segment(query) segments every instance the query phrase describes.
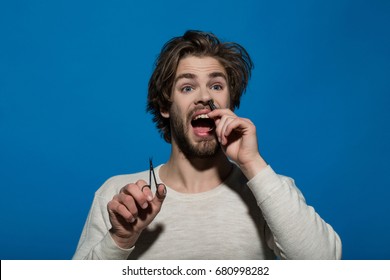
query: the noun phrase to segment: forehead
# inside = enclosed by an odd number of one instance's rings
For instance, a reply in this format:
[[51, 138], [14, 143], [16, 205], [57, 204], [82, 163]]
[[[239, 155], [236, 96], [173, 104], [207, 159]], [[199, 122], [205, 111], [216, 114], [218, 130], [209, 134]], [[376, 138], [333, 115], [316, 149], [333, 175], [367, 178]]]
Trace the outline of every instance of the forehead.
[[221, 72], [226, 75], [225, 69], [221, 63], [216, 59], [212, 57], [207, 57], [209, 56], [203, 57], [190, 56], [180, 59], [176, 72], [176, 76], [185, 73], [189, 73], [197, 75], [207, 74], [215, 72]]

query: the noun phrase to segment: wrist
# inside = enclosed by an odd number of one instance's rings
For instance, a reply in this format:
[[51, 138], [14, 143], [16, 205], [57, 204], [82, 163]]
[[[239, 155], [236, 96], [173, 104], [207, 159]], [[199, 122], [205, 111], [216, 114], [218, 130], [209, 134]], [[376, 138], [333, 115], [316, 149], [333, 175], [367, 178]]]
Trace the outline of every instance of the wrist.
[[140, 233], [134, 233], [128, 236], [121, 236], [115, 233], [113, 229], [112, 228], [109, 232], [112, 238], [118, 247], [122, 248], [123, 249], [129, 249], [133, 247], [138, 239], [140, 235]]
[[248, 180], [250, 180], [254, 177], [265, 168], [268, 166], [268, 165], [264, 159], [259, 154], [257, 157], [252, 160], [247, 162], [247, 163], [240, 165], [240, 168]]

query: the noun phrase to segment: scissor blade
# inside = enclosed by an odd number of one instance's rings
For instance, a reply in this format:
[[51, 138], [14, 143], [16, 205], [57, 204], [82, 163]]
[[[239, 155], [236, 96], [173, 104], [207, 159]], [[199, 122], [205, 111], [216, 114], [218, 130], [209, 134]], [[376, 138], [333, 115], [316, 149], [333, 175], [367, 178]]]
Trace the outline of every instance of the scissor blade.
[[[155, 174], [153, 165], [151, 156], [149, 159], [150, 167], [150, 173], [152, 173], [154, 181], [156, 187], [157, 189], [157, 182]], [[151, 184], [151, 177], [150, 179], [150, 186]]]

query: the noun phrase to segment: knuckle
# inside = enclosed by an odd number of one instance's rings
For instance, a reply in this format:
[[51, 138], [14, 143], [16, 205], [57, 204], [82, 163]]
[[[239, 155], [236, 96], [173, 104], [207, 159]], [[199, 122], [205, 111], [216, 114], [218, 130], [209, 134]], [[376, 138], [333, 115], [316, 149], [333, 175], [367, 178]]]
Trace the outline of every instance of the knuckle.
[[138, 216], [138, 208], [134, 206], [135, 207], [130, 207], [128, 210], [129, 215], [130, 215], [135, 218]]
[[124, 203], [129, 204], [133, 203], [134, 200], [133, 199], [131, 195], [126, 195], [124, 196], [123, 196], [122, 200]]
[[131, 186], [133, 184], [127, 184], [121, 189], [124, 190], [128, 190]]
[[129, 184], [126, 185], [120, 189], [119, 193], [123, 193], [128, 192], [129, 188]]
[[144, 180], [140, 179], [141, 180], [137, 180], [135, 184], [138, 186], [142, 186], [141, 187], [147, 184]]
[[127, 184], [126, 186], [122, 188], [119, 194], [119, 195], [123, 196], [123, 195], [127, 196], [128, 195], [133, 195], [134, 192], [140, 188], [137, 185], [133, 184]]
[[114, 200], [113, 202], [112, 200], [108, 202], [107, 205], [107, 209], [109, 210], [113, 210], [115, 208], [114, 203], [115, 205]]

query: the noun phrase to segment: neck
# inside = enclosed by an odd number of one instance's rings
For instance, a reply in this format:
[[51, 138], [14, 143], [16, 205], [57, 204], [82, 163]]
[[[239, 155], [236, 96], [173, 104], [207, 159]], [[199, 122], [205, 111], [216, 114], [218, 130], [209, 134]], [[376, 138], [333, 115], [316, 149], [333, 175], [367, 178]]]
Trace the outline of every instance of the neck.
[[186, 193], [196, 193], [208, 191], [220, 185], [228, 176], [232, 168], [232, 163], [227, 158], [223, 151], [219, 150], [215, 156], [208, 158], [196, 158], [188, 159], [181, 151], [172, 151], [169, 161], [161, 167], [159, 176], [165, 184], [176, 191]]

